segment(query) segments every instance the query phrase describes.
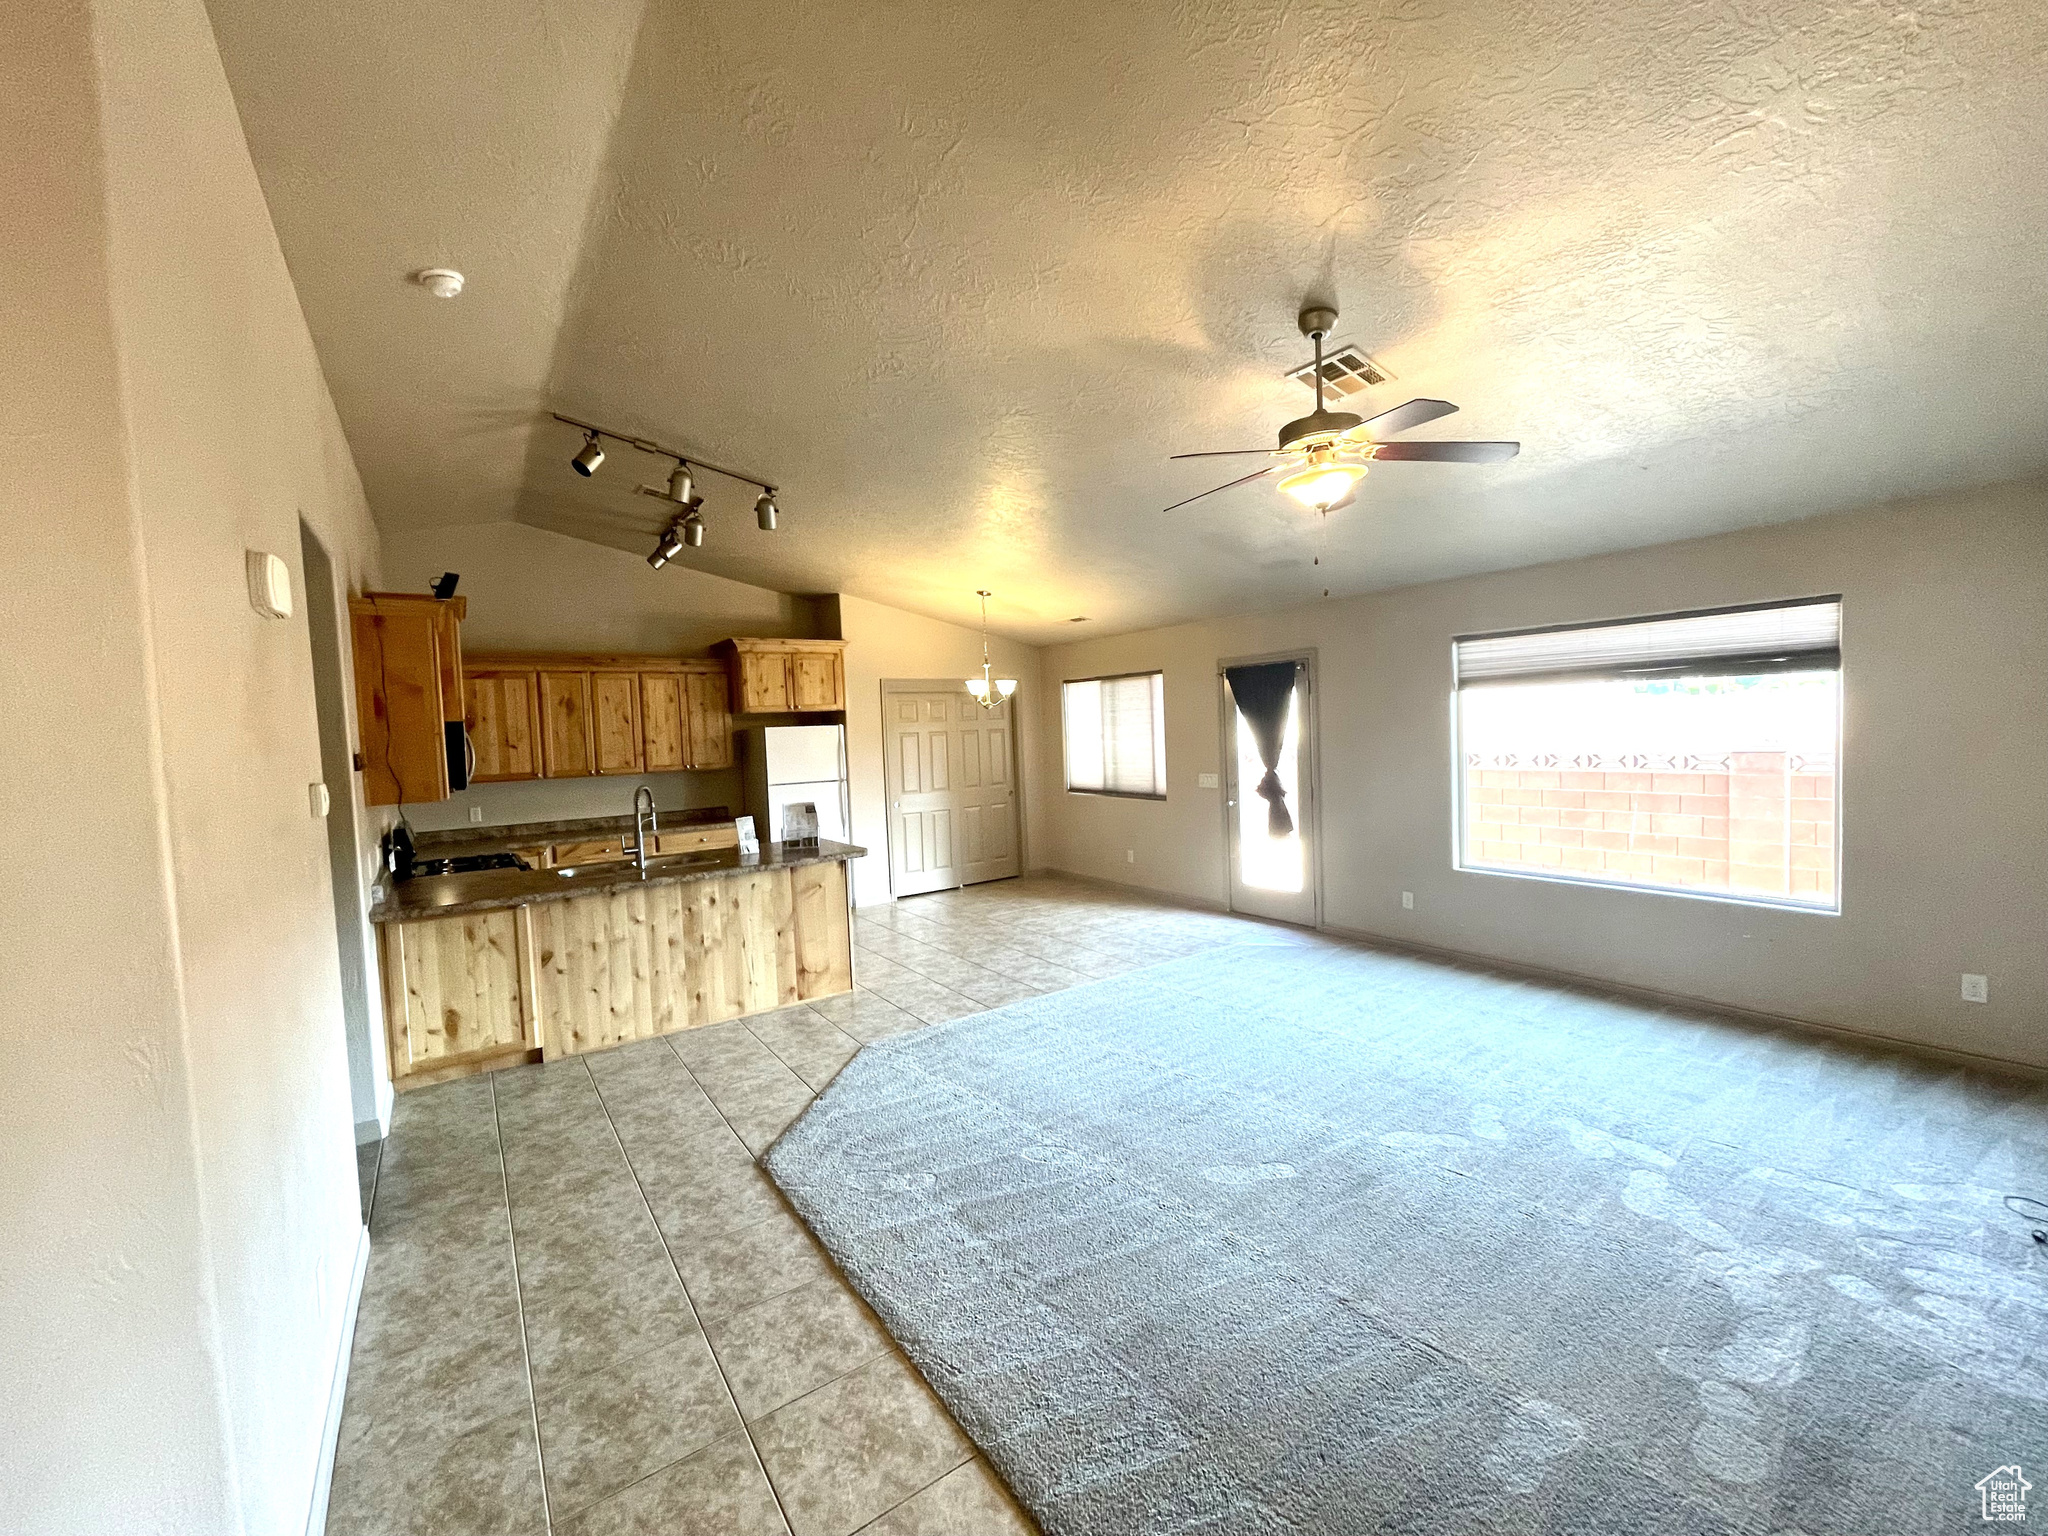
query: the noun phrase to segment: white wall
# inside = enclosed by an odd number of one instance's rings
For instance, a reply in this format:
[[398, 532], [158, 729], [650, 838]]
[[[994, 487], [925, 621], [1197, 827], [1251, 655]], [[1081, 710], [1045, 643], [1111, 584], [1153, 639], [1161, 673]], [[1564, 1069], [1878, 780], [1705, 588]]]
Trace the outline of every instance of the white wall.
[[[2048, 1067], [2048, 681], [2048, 483], [2035, 481], [1644, 550], [1048, 649], [1041, 700], [1047, 859], [1057, 867], [1216, 903], [1227, 896], [1219, 792], [1195, 788], [1196, 774], [1221, 771], [1217, 660], [1312, 645], [1319, 653], [1326, 924], [1573, 972], [1915, 1042]], [[1460, 872], [1451, 867], [1452, 764], [1448, 702], [1450, 642], [1456, 634], [1836, 592], [1845, 594], [1845, 750], [1842, 769], [1842, 914], [1833, 916]], [[1059, 679], [1156, 667], [1166, 669], [1169, 799], [1158, 804], [1060, 793], [1056, 755]], [[1990, 976], [1990, 1004], [1960, 1002], [1963, 971]]]
[[7, 156], [4, 409], [0, 485], [8, 515], [1, 792], [13, 851], [0, 895], [0, 1050], [11, 1099], [0, 1252], [0, 1528], [41, 1532], [288, 1532], [305, 1522], [360, 1224], [336, 945], [323, 826], [308, 813], [307, 784], [321, 776], [305, 620], [261, 620], [246, 601], [244, 549], [273, 550], [297, 571], [302, 513], [352, 580], [373, 571], [376, 540], [251, 169], [204, 11], [192, 0], [110, 0], [110, 4], [13, 7], [0, 87]]
[[[842, 635], [849, 643], [846, 655], [848, 756], [853, 839], [872, 851], [853, 865], [856, 903], [870, 905], [890, 900], [887, 848], [887, 810], [884, 790], [881, 685], [887, 679], [960, 678], [980, 674], [981, 633], [844, 594], [839, 598]], [[1034, 839], [1039, 816], [1035, 800], [1042, 782], [1038, 767], [1040, 720], [1035, 701], [1039, 689], [1040, 651], [1020, 643], [991, 636], [990, 655], [999, 675], [1017, 677], [1020, 685], [1012, 706], [1020, 738], [1018, 749], [1022, 790], [1019, 809], [1027, 870], [1040, 864]]]

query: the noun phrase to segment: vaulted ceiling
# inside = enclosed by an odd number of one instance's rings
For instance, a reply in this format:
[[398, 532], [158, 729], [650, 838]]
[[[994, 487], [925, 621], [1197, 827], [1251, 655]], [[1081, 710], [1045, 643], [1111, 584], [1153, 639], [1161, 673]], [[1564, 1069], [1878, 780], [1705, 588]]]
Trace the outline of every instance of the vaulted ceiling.
[[[671, 0], [354, 0], [345, 6], [210, 0], [223, 55], [285, 251], [376, 517], [384, 529], [515, 519], [644, 553], [665, 519], [634, 487], [666, 467], [624, 449], [590, 482], [566, 468], [580, 438], [546, 412], [596, 419], [776, 481], [784, 529], [756, 531], [749, 487], [707, 478], [709, 539], [686, 563], [787, 591], [841, 590], [959, 620], [993, 587], [995, 625], [1026, 640], [1101, 633], [1688, 537], [2048, 468], [2048, 9], [2034, 0], [1487, 3], [1188, 0], [1176, 5], [679, 4]], [[1262, 445], [1305, 406], [1295, 314], [1305, 297], [1339, 304], [1338, 339], [1356, 342], [1395, 375], [1354, 409], [1437, 395], [1463, 410], [1413, 435], [1520, 439], [1522, 456], [1502, 466], [1383, 464], [1325, 529], [1265, 483], [1160, 510], [1237, 472], [1167, 454]], [[464, 296], [437, 302], [405, 279], [432, 264], [466, 272]]]

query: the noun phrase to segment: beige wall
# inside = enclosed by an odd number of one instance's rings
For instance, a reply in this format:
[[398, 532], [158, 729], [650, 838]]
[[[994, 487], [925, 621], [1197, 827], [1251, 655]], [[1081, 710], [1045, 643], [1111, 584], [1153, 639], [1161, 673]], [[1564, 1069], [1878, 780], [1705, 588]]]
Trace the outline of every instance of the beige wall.
[[0, 1526], [42, 1532], [299, 1530], [305, 1522], [360, 1228], [327, 841], [306, 797], [320, 770], [305, 619], [266, 621], [246, 601], [244, 549], [273, 550], [298, 571], [302, 513], [352, 578], [374, 567], [376, 541], [248, 160], [204, 11], [191, 0], [128, 0], [128, 4], [13, 7], [0, 96], [7, 122], [5, 434], [0, 434], [0, 493], [8, 509], [3, 792], [13, 852], [0, 905], [4, 1066], [11, 1096], [0, 1292]]
[[[2048, 1067], [2048, 651], [2048, 483], [2037, 481], [1621, 554], [1049, 649], [1040, 701], [1048, 788], [1041, 828], [1050, 864], [1215, 903], [1226, 897], [1220, 792], [1195, 788], [1197, 773], [1222, 771], [1215, 671], [1218, 658], [1313, 646], [1319, 655], [1326, 924], [1699, 997], [1864, 1032]], [[1843, 893], [1839, 917], [1457, 871], [1451, 865], [1450, 643], [1460, 633], [1838, 592], [1845, 594], [1845, 749], [1842, 772]], [[1163, 803], [1117, 801], [1058, 792], [1058, 680], [1155, 666], [1166, 669], [1169, 798]], [[1990, 976], [1989, 1004], [1959, 1001], [1963, 971]]]
[[[888, 679], [960, 678], [979, 674], [982, 657], [980, 632], [842, 594], [839, 610], [843, 637], [847, 639], [847, 743], [854, 840], [872, 851], [854, 865], [855, 901], [865, 906], [890, 900], [887, 853], [887, 811], [884, 791], [881, 683]], [[1034, 836], [1039, 817], [1033, 800], [1043, 780], [1037, 771], [1040, 721], [1034, 702], [1039, 686], [1040, 651], [1016, 642], [992, 636], [989, 652], [998, 674], [1018, 678], [1020, 687], [1013, 706], [1018, 722], [1022, 802], [1019, 808], [1027, 868], [1036, 867]]]

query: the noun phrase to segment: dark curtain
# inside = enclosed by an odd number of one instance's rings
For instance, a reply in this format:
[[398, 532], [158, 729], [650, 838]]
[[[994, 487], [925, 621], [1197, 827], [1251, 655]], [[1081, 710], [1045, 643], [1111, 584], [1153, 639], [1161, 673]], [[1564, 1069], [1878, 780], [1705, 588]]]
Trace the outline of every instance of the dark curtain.
[[1266, 771], [1254, 791], [1269, 804], [1269, 832], [1275, 837], [1287, 836], [1295, 829], [1276, 770], [1280, 759], [1289, 705], [1295, 687], [1297, 662], [1284, 662], [1226, 668], [1226, 677], [1237, 708], [1245, 718]]

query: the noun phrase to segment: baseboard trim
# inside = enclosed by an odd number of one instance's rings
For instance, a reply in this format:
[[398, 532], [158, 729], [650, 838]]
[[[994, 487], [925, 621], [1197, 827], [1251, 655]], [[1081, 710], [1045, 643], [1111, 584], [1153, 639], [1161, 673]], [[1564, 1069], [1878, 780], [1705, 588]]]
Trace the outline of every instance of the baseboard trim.
[[1138, 884], [1059, 868], [1045, 868], [1031, 873], [1076, 881], [1083, 884], [1130, 894], [1142, 895], [1165, 904], [1192, 910], [1223, 913], [1229, 910], [1226, 902], [1205, 898], [1191, 897]]
[[1959, 1067], [2048, 1083], [2048, 1067], [1994, 1056], [1825, 1023], [1796, 1016], [1755, 1009], [1689, 994], [1618, 982], [1608, 978], [1385, 935], [1327, 923], [1318, 930], [1329, 936], [1391, 951], [1482, 966], [1500, 972], [1622, 995], [1660, 1004], [1678, 1004], [1703, 1009], [1768, 1028], [1785, 1029], [1827, 1037], [1834, 1042], [1901, 1053], [1950, 1067]]
[[329, 1400], [306, 1530], [308, 1536], [324, 1536], [327, 1524], [332, 1481], [346, 1392], [353, 1339], [370, 1252], [369, 1228], [366, 1224], [359, 1229], [359, 1237], [331, 1383]]

